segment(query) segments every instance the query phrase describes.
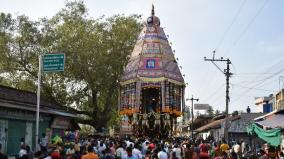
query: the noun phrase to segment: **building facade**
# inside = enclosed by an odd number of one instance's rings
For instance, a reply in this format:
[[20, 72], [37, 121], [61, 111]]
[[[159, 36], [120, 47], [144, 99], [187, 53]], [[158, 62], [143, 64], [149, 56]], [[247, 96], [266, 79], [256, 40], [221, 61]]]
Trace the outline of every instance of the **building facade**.
[[284, 109], [284, 89], [280, 90], [277, 94], [276, 92], [275, 98], [275, 101], [274, 110], [280, 110]]
[[[24, 91], [4, 86], [0, 86], [0, 142], [2, 145], [2, 151], [10, 156], [17, 155], [19, 152], [21, 139], [34, 150], [35, 146], [36, 119], [36, 94], [31, 92]], [[50, 102], [42, 97], [41, 100], [40, 110], [39, 133], [39, 139], [43, 133], [49, 138], [57, 134], [61, 134], [65, 130], [74, 130], [79, 129], [78, 125], [73, 120], [76, 116], [75, 112], [70, 112], [66, 107]]]
[[268, 113], [273, 111], [274, 99], [274, 97], [272, 93], [271, 95], [263, 97], [257, 97], [255, 98], [255, 102], [254, 102], [257, 107], [257, 112], [262, 113]]

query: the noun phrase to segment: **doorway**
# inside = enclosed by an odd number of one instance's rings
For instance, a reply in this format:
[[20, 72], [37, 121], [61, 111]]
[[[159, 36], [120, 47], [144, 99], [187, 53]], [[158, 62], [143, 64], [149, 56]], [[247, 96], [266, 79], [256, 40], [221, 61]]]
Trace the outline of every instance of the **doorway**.
[[3, 153], [7, 153], [7, 137], [8, 133], [7, 135], [8, 122], [9, 121], [5, 120], [0, 119], [0, 142], [2, 145], [2, 153], [5, 152]]
[[143, 88], [142, 91], [142, 113], [150, 113], [152, 111], [156, 112], [160, 111], [160, 91], [159, 87], [155, 88]]

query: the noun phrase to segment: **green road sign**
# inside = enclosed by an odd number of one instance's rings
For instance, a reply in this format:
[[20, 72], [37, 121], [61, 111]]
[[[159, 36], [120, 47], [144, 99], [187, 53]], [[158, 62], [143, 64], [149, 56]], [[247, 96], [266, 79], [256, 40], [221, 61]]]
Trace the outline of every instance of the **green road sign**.
[[47, 54], [43, 55], [42, 61], [43, 63], [43, 72], [55, 72], [64, 71], [65, 58], [65, 54], [63, 53], [59, 53], [61, 54]]

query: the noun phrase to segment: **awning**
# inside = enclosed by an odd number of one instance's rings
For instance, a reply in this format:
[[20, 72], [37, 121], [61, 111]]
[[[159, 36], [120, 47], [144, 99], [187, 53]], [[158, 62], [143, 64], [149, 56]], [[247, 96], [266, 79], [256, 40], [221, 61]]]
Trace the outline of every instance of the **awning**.
[[50, 109], [46, 108], [48, 109], [45, 109], [47, 113], [53, 114], [66, 117], [72, 117], [74, 118], [79, 117], [75, 114], [74, 114], [66, 112], [59, 111]]
[[[212, 129], [216, 129], [221, 127], [222, 123], [225, 123], [226, 119], [227, 118], [222, 118], [224, 119], [215, 120], [195, 130], [198, 134], [199, 133], [211, 130]], [[238, 116], [233, 116], [229, 117], [229, 121], [233, 121], [238, 119], [240, 118], [239, 114]]]
[[200, 132], [204, 132], [210, 130], [211, 129], [215, 129], [220, 128], [222, 122], [225, 122], [226, 119], [219, 119], [221, 120], [216, 120], [199, 128], [193, 131], [200, 133]]
[[254, 133], [260, 138], [267, 142], [271, 145], [275, 146], [279, 146], [281, 142], [281, 129], [279, 128], [277, 128], [269, 130], [265, 130], [260, 127], [254, 123], [250, 124], [247, 128], [247, 132], [250, 134], [252, 134]]
[[259, 117], [255, 118], [254, 121], [262, 120], [263, 119], [274, 114], [278, 112], [280, 110], [275, 110], [271, 112]]
[[276, 114], [262, 121], [255, 122], [258, 124], [264, 126], [262, 127], [275, 128], [284, 128], [284, 114]]

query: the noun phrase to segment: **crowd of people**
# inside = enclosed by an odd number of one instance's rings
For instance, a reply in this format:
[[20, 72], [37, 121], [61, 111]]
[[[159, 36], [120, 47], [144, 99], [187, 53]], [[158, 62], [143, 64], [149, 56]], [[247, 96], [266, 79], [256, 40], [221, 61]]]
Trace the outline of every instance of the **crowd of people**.
[[[248, 158], [271, 159], [284, 159], [283, 152], [274, 147], [267, 145], [267, 144], [258, 150], [258, 155], [247, 155], [248, 150], [246, 144], [242, 141], [228, 144], [224, 141], [220, 142], [208, 141], [200, 139], [194, 141], [184, 138], [174, 138], [161, 140], [145, 138], [144, 139], [138, 138], [118, 138], [96, 137], [91, 137], [84, 139], [79, 139], [75, 141], [61, 140], [49, 144], [43, 139], [39, 144], [37, 152], [33, 153], [31, 150], [30, 146], [21, 143], [21, 147], [18, 158], [21, 159], [32, 159], [36, 158], [43, 159], [237, 159]], [[0, 159], [8, 159], [2, 157], [6, 155], [0, 153]]]

